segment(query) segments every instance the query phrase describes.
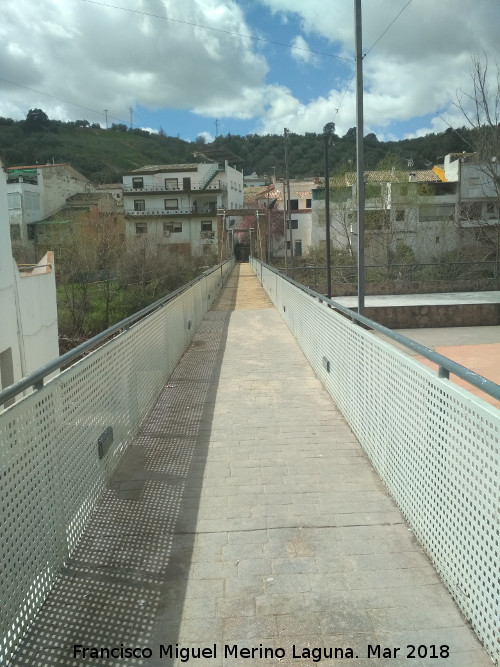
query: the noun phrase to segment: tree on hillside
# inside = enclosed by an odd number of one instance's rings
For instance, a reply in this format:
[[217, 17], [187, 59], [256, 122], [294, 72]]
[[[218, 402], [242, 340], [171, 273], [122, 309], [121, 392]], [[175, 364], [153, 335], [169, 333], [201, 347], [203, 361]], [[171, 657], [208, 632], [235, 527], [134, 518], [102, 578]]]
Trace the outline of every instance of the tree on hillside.
[[35, 108], [28, 111], [25, 122], [25, 128], [30, 131], [41, 131], [47, 128], [49, 124], [49, 119], [46, 113], [42, 109]]

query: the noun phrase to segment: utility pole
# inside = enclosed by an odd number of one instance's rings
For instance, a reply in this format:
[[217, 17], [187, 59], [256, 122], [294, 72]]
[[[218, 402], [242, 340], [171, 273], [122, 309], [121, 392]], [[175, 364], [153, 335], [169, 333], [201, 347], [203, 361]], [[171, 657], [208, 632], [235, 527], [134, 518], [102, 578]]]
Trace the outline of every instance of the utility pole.
[[269, 187], [268, 183], [267, 194], [267, 251], [267, 263], [270, 264], [271, 262], [271, 224], [270, 207], [269, 209], [270, 204], [270, 200], [269, 196], [270, 194]]
[[129, 107], [130, 117], [130, 129], [134, 128], [133, 127], [133, 108], [131, 107]]
[[105, 121], [106, 129], [108, 129], [108, 109], [106, 109], [104, 110], [105, 116]]
[[356, 55], [356, 144], [357, 166], [357, 207], [358, 229], [358, 311], [359, 315], [364, 315], [365, 285], [364, 239], [364, 220], [365, 198], [364, 169], [363, 130], [363, 73], [362, 62], [363, 58], [362, 49], [362, 31], [361, 0], [354, 0], [355, 8], [355, 33]]
[[217, 119], [215, 119], [215, 136], [217, 139], [218, 135], [218, 130], [219, 120]]
[[284, 247], [285, 253], [285, 275], [288, 275], [287, 266], [287, 220], [286, 197], [286, 189], [285, 178], [282, 182], [283, 188], [283, 212], [284, 220], [283, 218], [284, 229], [285, 249]]
[[288, 142], [289, 130], [286, 128], [284, 128], [285, 150], [285, 162], [286, 180], [287, 196], [286, 200], [287, 220], [288, 225], [289, 229], [290, 245], [290, 260], [291, 278], [294, 279], [294, 263], [293, 240], [293, 236], [291, 220], [290, 197], [290, 184], [289, 179], [288, 156]]
[[327, 269], [326, 273], [327, 277], [327, 294], [328, 298], [331, 298], [331, 263], [330, 250], [331, 246], [330, 233], [330, 207], [329, 194], [330, 190], [329, 175], [329, 146], [330, 136], [325, 127], [324, 136], [324, 168], [325, 190], [325, 212], [326, 234], [326, 261]]

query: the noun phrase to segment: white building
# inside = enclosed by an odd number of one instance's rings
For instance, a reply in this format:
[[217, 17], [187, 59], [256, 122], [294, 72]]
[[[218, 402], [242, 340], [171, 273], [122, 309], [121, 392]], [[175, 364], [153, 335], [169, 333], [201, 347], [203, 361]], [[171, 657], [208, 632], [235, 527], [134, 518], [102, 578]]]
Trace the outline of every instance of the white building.
[[19, 271], [12, 257], [7, 200], [7, 189], [5, 170], [0, 165], [0, 385], [3, 389], [59, 356], [55, 273], [52, 252], [47, 253], [36, 266]]
[[[432, 170], [402, 171], [397, 170], [365, 172], [365, 241], [366, 263], [371, 264], [398, 262], [397, 251], [404, 247], [411, 249], [416, 261], [421, 263], [430, 262], [443, 253], [465, 250], [472, 259], [485, 258], [485, 244], [481, 245], [481, 237], [498, 226], [498, 191], [488, 169], [483, 165], [474, 164], [471, 155], [453, 154], [446, 156], [443, 166], [435, 166]], [[330, 220], [332, 245], [336, 248], [357, 252], [356, 175], [352, 172], [343, 176], [330, 179]], [[326, 237], [324, 186], [313, 191], [312, 245], [324, 244]]]
[[226, 160], [222, 163], [216, 162], [193, 164], [161, 165], [146, 166], [123, 175], [123, 190], [127, 240], [138, 239], [153, 253], [165, 249], [187, 255], [201, 255], [217, 249], [226, 223], [226, 212], [231, 211], [234, 219], [234, 212], [243, 207], [243, 173], [230, 166]]
[[[317, 183], [314, 179], [290, 179], [290, 216], [292, 231], [291, 241], [293, 245], [294, 256], [300, 256], [306, 252], [313, 242], [312, 235], [312, 189], [316, 187]], [[286, 203], [287, 195], [285, 182], [277, 182], [263, 187], [248, 188], [245, 193], [245, 209], [257, 208], [261, 210], [272, 204], [273, 218], [276, 221], [278, 211], [282, 212], [281, 217], [282, 221], [280, 238], [272, 238], [272, 255], [276, 258], [285, 257], [285, 244], [287, 253], [289, 256], [291, 246]]]
[[13, 167], [8, 169], [7, 194], [10, 226], [12, 239], [24, 242], [31, 240], [30, 224], [41, 220], [51, 215], [65, 204], [68, 197], [78, 193], [90, 192], [94, 189], [89, 180], [67, 163], [55, 164], [37, 165]]

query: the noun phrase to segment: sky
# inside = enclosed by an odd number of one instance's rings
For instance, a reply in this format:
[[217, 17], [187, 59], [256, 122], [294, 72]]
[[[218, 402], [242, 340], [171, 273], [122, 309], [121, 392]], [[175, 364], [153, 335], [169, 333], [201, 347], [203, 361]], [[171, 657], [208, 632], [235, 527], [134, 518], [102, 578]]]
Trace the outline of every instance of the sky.
[[[356, 125], [354, 0], [42, 0], [2, 0], [2, 19], [0, 26], [0, 116], [23, 120], [31, 108], [42, 108], [50, 118], [65, 121], [83, 119], [103, 125], [114, 123], [124, 123], [192, 141], [200, 134], [210, 141], [218, 134], [281, 134], [286, 126], [292, 133], [321, 132], [325, 123], [334, 122], [339, 136]], [[471, 58], [487, 58], [493, 86], [496, 63], [500, 63], [500, 0], [362, 0], [364, 105], [364, 134], [375, 133], [380, 140], [397, 140], [466, 125], [462, 111], [457, 106], [457, 95], [466, 105], [471, 87]]]

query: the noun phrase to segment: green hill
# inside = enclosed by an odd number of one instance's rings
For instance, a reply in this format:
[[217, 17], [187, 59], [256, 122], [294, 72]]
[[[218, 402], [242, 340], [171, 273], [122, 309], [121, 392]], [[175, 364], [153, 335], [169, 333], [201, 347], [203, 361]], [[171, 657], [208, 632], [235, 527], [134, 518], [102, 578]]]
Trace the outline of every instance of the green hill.
[[[124, 125], [115, 125], [106, 130], [85, 121], [65, 122], [49, 120], [42, 110], [31, 110], [24, 122], [0, 117], [0, 158], [6, 167], [51, 162], [68, 162], [95, 183], [120, 182], [123, 172], [149, 164], [182, 163], [196, 161], [192, 154], [203, 149], [204, 141], [189, 142], [162, 134], [153, 134], [140, 129], [129, 129]], [[380, 142], [374, 134], [365, 136], [365, 164], [367, 169], [373, 168], [388, 154], [399, 157], [402, 168], [424, 169], [438, 162], [446, 153], [470, 151], [473, 143], [472, 131], [462, 128], [458, 133], [450, 128], [446, 132], [395, 142]], [[217, 137], [210, 147], [225, 147], [243, 158], [244, 173], [275, 174], [278, 179], [284, 176], [284, 141], [282, 135], [255, 135], [242, 136], [229, 134]], [[321, 134], [307, 133], [303, 135], [291, 134], [289, 138], [289, 156], [290, 176], [295, 179], [323, 175], [323, 138]], [[351, 128], [342, 138], [333, 134], [333, 145], [330, 149], [330, 169], [332, 174], [342, 167], [355, 165], [355, 129]]]

